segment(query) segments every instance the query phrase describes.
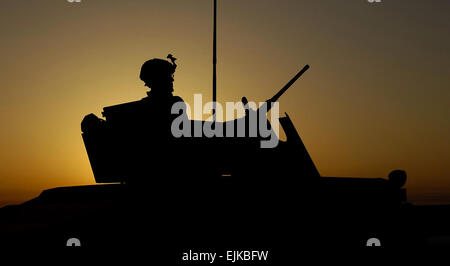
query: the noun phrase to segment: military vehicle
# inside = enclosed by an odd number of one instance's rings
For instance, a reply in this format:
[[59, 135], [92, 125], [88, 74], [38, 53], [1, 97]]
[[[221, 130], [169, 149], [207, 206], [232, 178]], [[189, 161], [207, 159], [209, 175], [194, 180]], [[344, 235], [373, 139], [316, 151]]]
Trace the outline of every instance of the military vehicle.
[[[300, 136], [288, 115], [278, 118], [286, 139], [273, 148], [260, 148], [261, 141], [267, 140], [267, 136], [251, 136], [249, 131], [251, 117], [258, 117], [258, 121], [266, 121], [271, 129], [264, 109], [253, 110], [249, 107], [247, 98], [243, 97], [242, 104], [246, 111], [246, 116], [230, 121], [190, 121], [192, 137], [172, 137], [168, 126], [154, 123], [143, 112], [142, 101], [138, 101], [105, 107], [102, 113], [106, 120], [92, 120], [92, 113], [82, 121], [82, 135], [97, 184], [118, 182], [137, 191], [136, 195], [167, 198], [158, 207], [168, 210], [183, 201], [189, 208], [210, 210], [205, 213], [199, 212], [189, 215], [195, 221], [185, 226], [204, 232], [215, 226], [199, 222], [213, 216], [219, 225], [234, 224], [226, 230], [221, 230], [220, 242], [234, 243], [230, 238], [242, 234], [252, 235], [251, 239], [270, 245], [282, 235], [302, 236], [311, 245], [322, 246], [324, 240], [339, 245], [364, 246], [367, 240], [374, 237], [392, 245], [403, 239], [402, 224], [398, 216], [407, 199], [405, 190], [406, 174], [403, 170], [394, 170], [385, 178], [363, 178], [325, 177], [320, 175]], [[220, 128], [225, 136], [227, 126], [232, 126], [236, 137], [194, 137], [194, 129], [206, 125]], [[277, 101], [297, 79], [309, 69], [307, 65], [273, 97], [266, 102], [269, 110], [272, 103]], [[213, 57], [213, 102], [215, 102], [216, 81], [215, 66], [217, 61], [214, 44]], [[238, 124], [245, 124], [245, 136], [237, 136]], [[185, 210], [179, 210], [179, 220], [186, 221]], [[271, 233], [259, 234], [265, 228], [271, 228]]]
[[[141, 138], [137, 138], [133, 127], [122, 127], [132, 111], [139, 101], [104, 108], [103, 114], [107, 120], [101, 120], [100, 125], [89, 127], [84, 123], [82, 135], [97, 184], [120, 182], [133, 188], [147, 190], [155, 195], [171, 195], [173, 202], [180, 201], [189, 202], [189, 206], [211, 209], [232, 210], [239, 219], [245, 217], [253, 224], [261, 223], [263, 213], [279, 217], [283, 222], [294, 223], [285, 228], [295, 228], [298, 221], [296, 210], [321, 218], [309, 228], [321, 228], [317, 235], [333, 235], [345, 228], [347, 240], [357, 246], [373, 236], [394, 241], [396, 229], [395, 216], [406, 201], [406, 191], [403, 187], [406, 181], [406, 172], [399, 170], [392, 171], [387, 178], [359, 178], [325, 177], [320, 175], [301, 138], [288, 115], [278, 119], [287, 141], [280, 141], [275, 148], [261, 148], [260, 143], [265, 139], [261, 136], [251, 137], [248, 130], [252, 111], [257, 117], [266, 114], [248, 107], [245, 117], [226, 122], [204, 121], [191, 121], [192, 137], [176, 137], [155, 134], [151, 131], [168, 131], [163, 127], [154, 128], [155, 124], [149, 124], [139, 128]], [[197, 123], [202, 127], [208, 123], [216, 123], [225, 131], [230, 122], [235, 130], [242, 121], [246, 126], [245, 137], [194, 137], [194, 129]], [[271, 99], [267, 103], [275, 101], [310, 67], [307, 65]], [[214, 211], [207, 214], [223, 221], [227, 220], [224, 213], [218, 213]], [[343, 216], [345, 222], [333, 220], [334, 226], [325, 225], [330, 218]], [[250, 206], [252, 215], [243, 206]], [[248, 102], [244, 97], [243, 106]], [[205, 215], [197, 214], [199, 219]], [[157, 135], [160, 139], [151, 139]], [[258, 227], [253, 226], [253, 233]]]

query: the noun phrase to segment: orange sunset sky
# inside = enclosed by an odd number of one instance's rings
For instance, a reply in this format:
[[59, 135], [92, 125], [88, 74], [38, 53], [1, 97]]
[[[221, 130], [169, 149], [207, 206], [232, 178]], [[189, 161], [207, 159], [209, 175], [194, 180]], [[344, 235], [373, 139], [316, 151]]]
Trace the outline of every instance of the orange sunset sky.
[[[436, 0], [384, 0], [380, 3], [370, 3], [366, 0], [218, 0], [218, 102], [239, 101], [243, 95], [256, 102], [268, 99], [307, 63], [312, 68], [280, 98], [280, 113], [289, 113], [320, 172], [324, 176], [386, 177], [392, 169], [404, 169], [408, 174], [407, 188], [410, 202], [421, 204], [450, 204], [450, 18], [450, 1]], [[193, 93], [202, 93], [205, 100], [211, 99], [212, 67], [212, 0], [83, 0], [79, 3], [70, 3], [66, 0], [13, 0], [0, 2], [0, 206], [22, 202], [36, 196], [44, 189], [60, 186], [95, 184], [81, 136], [80, 123], [85, 114], [94, 113], [101, 117], [102, 107], [144, 98], [146, 89], [137, 76], [143, 62], [154, 57], [165, 58], [169, 52], [179, 59], [175, 80], [175, 93], [193, 105]]]

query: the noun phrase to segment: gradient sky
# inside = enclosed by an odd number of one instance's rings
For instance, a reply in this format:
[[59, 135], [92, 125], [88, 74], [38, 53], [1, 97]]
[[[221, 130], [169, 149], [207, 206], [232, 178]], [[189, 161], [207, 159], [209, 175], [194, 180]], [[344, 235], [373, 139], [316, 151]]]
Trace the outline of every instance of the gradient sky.
[[[280, 100], [280, 111], [289, 113], [322, 176], [386, 177], [392, 169], [405, 169], [408, 174], [407, 190], [410, 201], [417, 203], [450, 203], [450, 17], [450, 0], [384, 0], [378, 4], [371, 4], [364, 0], [218, 0], [218, 102], [239, 101], [243, 95], [252, 101], [262, 101], [269, 98], [307, 63], [312, 67]], [[94, 179], [80, 133], [80, 123], [85, 114], [94, 113], [101, 117], [102, 107], [144, 98], [146, 89], [137, 77], [143, 61], [156, 57], [165, 58], [169, 52], [178, 58], [174, 92], [193, 105], [193, 93], [202, 93], [205, 99], [211, 99], [212, 0], [84, 0], [80, 3], [69, 3], [65, 0], [10, 0], [0, 2], [0, 206], [23, 201], [36, 196], [44, 189], [60, 186], [94, 184]]]

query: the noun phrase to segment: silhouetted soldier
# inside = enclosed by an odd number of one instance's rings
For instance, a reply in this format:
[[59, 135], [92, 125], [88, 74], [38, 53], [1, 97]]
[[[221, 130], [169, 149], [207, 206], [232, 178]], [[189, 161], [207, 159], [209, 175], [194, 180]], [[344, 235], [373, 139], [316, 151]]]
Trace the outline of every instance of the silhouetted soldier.
[[144, 63], [141, 69], [140, 78], [151, 91], [147, 93], [148, 97], [141, 99], [145, 106], [150, 111], [149, 115], [157, 121], [165, 124], [170, 127], [170, 124], [167, 125], [166, 122], [171, 122], [177, 115], [174, 118], [171, 114], [171, 108], [174, 103], [183, 101], [179, 96], [173, 96], [173, 89], [174, 73], [177, 66], [175, 63], [176, 59], [169, 54], [168, 58], [171, 59], [172, 63], [165, 60], [154, 58], [156, 59], [149, 60]]
[[106, 120], [100, 119], [93, 114], [87, 115], [83, 120], [81, 125], [83, 133], [87, 133], [105, 145], [105, 149], [110, 151], [109, 158], [124, 158], [116, 163], [132, 166], [122, 176], [129, 176], [128, 180], [144, 177], [149, 169], [165, 171], [164, 166], [174, 155], [175, 150], [171, 150], [174, 139], [171, 133], [171, 122], [181, 114], [171, 114], [172, 105], [177, 102], [184, 102], [181, 98], [173, 95], [173, 76], [177, 66], [173, 57], [169, 55], [168, 57], [172, 62], [157, 58], [146, 61], [141, 67], [140, 78], [151, 91], [147, 92], [148, 96], [137, 101], [106, 107], [102, 113]]
[[152, 131], [145, 134], [166, 134], [170, 127], [171, 122], [178, 114], [171, 115], [171, 108], [174, 103], [183, 101], [181, 97], [173, 96], [173, 77], [176, 67], [175, 58], [169, 55], [172, 63], [162, 59], [152, 59], [147, 61], [142, 65], [140, 73], [140, 78], [151, 91], [147, 92], [148, 96], [138, 101], [106, 107], [105, 106], [103, 114], [107, 121], [97, 118], [94, 114], [90, 114], [85, 117], [82, 123], [82, 131], [85, 132], [96, 130], [103, 127], [111, 127], [115, 129], [125, 129], [128, 131], [141, 131], [145, 128]]

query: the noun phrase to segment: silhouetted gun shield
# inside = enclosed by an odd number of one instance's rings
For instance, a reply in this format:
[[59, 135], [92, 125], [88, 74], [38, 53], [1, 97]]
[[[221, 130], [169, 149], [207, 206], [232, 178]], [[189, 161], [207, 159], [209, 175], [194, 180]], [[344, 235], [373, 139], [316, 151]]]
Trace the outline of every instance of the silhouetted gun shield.
[[[86, 131], [82, 134], [95, 179], [97, 183], [124, 182], [151, 182], [165, 177], [196, 177], [201, 178], [219, 176], [241, 176], [248, 179], [254, 177], [260, 178], [276, 173], [294, 170], [301, 175], [315, 176], [319, 175], [296, 130], [288, 116], [280, 119], [282, 128], [287, 136], [287, 141], [279, 141], [276, 147], [267, 149], [261, 148], [262, 141], [268, 141], [270, 137], [262, 137], [258, 132], [250, 134], [248, 115], [242, 118], [224, 122], [201, 121], [191, 120], [191, 137], [174, 138], [166, 128], [157, 127], [153, 128], [147, 119], [141, 121], [134, 116], [128, 119], [123, 118], [124, 114], [120, 113], [121, 117], [107, 116], [106, 126]], [[199, 138], [197, 130], [202, 131], [204, 127], [216, 128], [222, 132], [222, 137], [206, 137], [202, 132]], [[123, 128], [119, 124], [119, 119], [125, 119], [127, 127]], [[244, 136], [237, 129], [245, 124]], [[266, 127], [274, 134], [268, 120]], [[154, 131], [162, 131], [167, 134], [163, 134]], [[229, 135], [233, 131], [233, 138]]]
[[[319, 177], [319, 174], [295, 128], [288, 116], [280, 119], [282, 128], [288, 138], [286, 142], [280, 141], [268, 121], [266, 113], [278, 99], [310, 66], [306, 65], [280, 90], [266, 102], [265, 108], [254, 110], [248, 107], [247, 100], [244, 96], [242, 100], [247, 114], [242, 118], [226, 122], [190, 120], [190, 136], [174, 137], [170, 129], [174, 117], [163, 112], [156, 115], [161, 109], [157, 102], [150, 105], [142, 100], [103, 108], [103, 115], [107, 121], [91, 119], [87, 115], [82, 123], [83, 138], [95, 178], [97, 183], [122, 182], [135, 182], [156, 181], [156, 177], [166, 176], [185, 177], [241, 176], [247, 179], [256, 178], [262, 179], [273, 174], [294, 172], [301, 176]], [[272, 142], [271, 148], [263, 148], [263, 142]], [[213, 134], [207, 135], [205, 128], [213, 129]], [[259, 125], [260, 121], [266, 121], [265, 125]], [[263, 127], [265, 135], [261, 134]]]

